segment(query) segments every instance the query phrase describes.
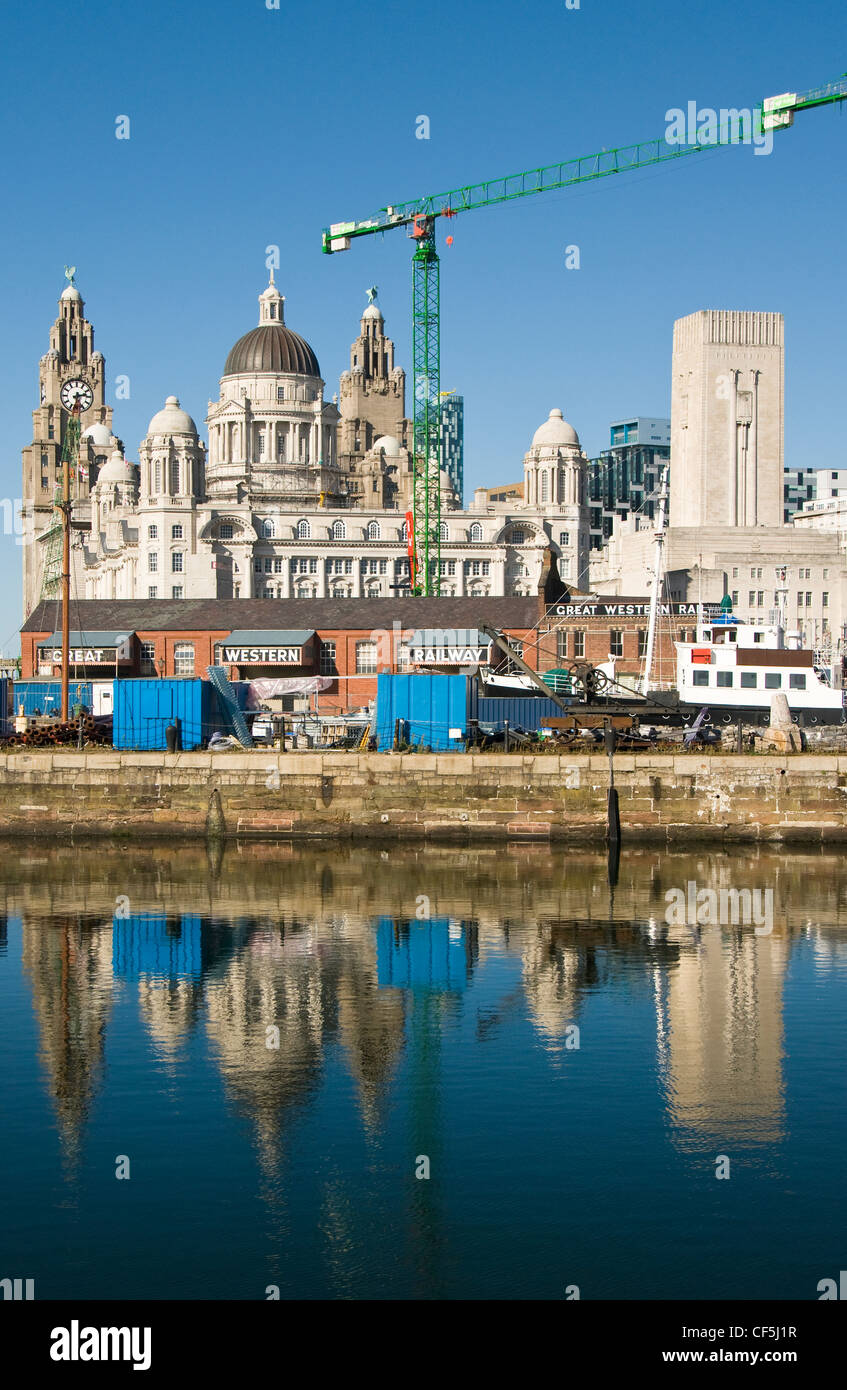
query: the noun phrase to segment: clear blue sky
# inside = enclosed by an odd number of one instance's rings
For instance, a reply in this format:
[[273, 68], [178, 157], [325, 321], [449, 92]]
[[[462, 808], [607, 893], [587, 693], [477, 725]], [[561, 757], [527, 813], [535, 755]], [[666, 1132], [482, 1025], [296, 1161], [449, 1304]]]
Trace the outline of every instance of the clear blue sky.
[[[266, 244], [280, 244], [287, 322], [313, 344], [331, 397], [346, 362], [368, 286], [375, 282], [400, 363], [409, 370], [410, 244], [401, 233], [360, 241], [345, 256], [320, 255], [320, 229], [332, 221], [365, 217], [384, 203], [663, 134], [668, 107], [752, 107], [762, 96], [812, 87], [847, 70], [847, 9], [838, 4], [716, 0], [701, 8], [594, 0], [517, 5], [499, 0], [429, 0], [429, 4], [328, 3], [266, 9], [265, 0], [63, 4], [47, 0], [3, 13], [1, 37], [5, 214], [0, 225], [5, 330], [2, 337], [3, 497], [20, 497], [20, 448], [30, 441], [38, 365], [70, 262], [106, 359], [111, 402], [118, 373], [130, 376], [131, 399], [116, 403], [115, 424], [133, 461], [150, 417], [173, 391], [201, 425], [231, 344], [256, 322]], [[765, 158], [746, 148], [715, 151], [659, 168], [456, 218], [442, 264], [442, 384], [465, 395], [466, 488], [517, 478], [532, 432], [553, 406], [561, 407], [590, 455], [608, 444], [608, 421], [630, 414], [668, 415], [673, 319], [705, 307], [778, 310], [786, 317], [786, 463], [841, 466], [845, 359], [844, 266], [846, 110], [804, 112]], [[0, 641], [6, 650], [19, 623], [21, 549], [5, 534], [0, 559], [5, 604]], [[567, 245], [579, 245], [581, 269], [565, 269]], [[430, 140], [415, 139], [416, 116], [430, 117]], [[114, 138], [118, 115], [131, 118], [131, 139]]]

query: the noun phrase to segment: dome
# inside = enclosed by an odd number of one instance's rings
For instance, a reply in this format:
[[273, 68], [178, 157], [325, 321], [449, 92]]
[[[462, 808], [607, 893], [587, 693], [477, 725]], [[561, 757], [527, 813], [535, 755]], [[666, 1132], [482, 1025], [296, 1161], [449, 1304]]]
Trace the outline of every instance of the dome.
[[379, 307], [374, 301], [368, 304], [363, 313], [363, 319], [375, 319], [381, 321], [383, 320], [383, 316]]
[[197, 432], [195, 423], [190, 415], [181, 409], [178, 398], [172, 395], [167, 398], [163, 409], [156, 413], [149, 422], [147, 435], [163, 435], [186, 434], [196, 436]]
[[383, 451], [386, 456], [391, 457], [399, 457], [401, 450], [401, 446], [399, 442], [395, 437], [386, 435], [378, 438], [374, 443], [372, 450], [376, 452]]
[[133, 483], [135, 479], [135, 466], [126, 460], [120, 449], [116, 448], [112, 453], [108, 462], [100, 471], [97, 477], [96, 484], [104, 483]]
[[112, 433], [110, 427], [102, 423], [97, 423], [84, 430], [82, 437], [85, 440], [90, 440], [95, 447], [108, 447], [112, 439]]
[[281, 323], [264, 323], [250, 331], [237, 341], [228, 355], [224, 369], [223, 377], [257, 373], [289, 373], [320, 378], [320, 368], [313, 350], [305, 340]]
[[81, 302], [82, 296], [74, 284], [68, 284], [60, 296], [61, 301], [70, 301]]
[[535, 432], [532, 442], [532, 447], [553, 448], [561, 446], [574, 446], [579, 447], [579, 439], [577, 433], [569, 423], [563, 419], [561, 409], [552, 409], [548, 418]]

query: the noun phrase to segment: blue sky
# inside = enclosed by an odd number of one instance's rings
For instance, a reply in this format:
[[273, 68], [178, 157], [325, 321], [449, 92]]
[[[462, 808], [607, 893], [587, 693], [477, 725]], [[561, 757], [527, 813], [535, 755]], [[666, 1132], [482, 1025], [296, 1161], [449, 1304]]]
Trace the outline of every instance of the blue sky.
[[[267, 244], [279, 244], [287, 323], [313, 344], [331, 397], [374, 281], [400, 363], [409, 370], [410, 244], [401, 232], [357, 242], [345, 256], [320, 255], [321, 227], [418, 195], [662, 134], [670, 107], [745, 107], [770, 94], [814, 87], [847, 69], [847, 10], [832, 3], [714, 3], [701, 10], [600, 0], [516, 5], [497, 0], [429, 0], [428, 4], [267, 5], [264, 0], [66, 6], [46, 0], [4, 14], [0, 31], [6, 205], [0, 235], [5, 330], [0, 345], [4, 439], [2, 496], [20, 497], [20, 448], [30, 441], [39, 356], [45, 351], [66, 264], [72, 263], [107, 366], [110, 401], [118, 374], [130, 376], [131, 398], [116, 403], [115, 424], [133, 460], [150, 418], [172, 391], [201, 424], [231, 344], [256, 322]], [[844, 181], [847, 109], [803, 112], [765, 158], [739, 147], [464, 216], [450, 224], [454, 245], [442, 248], [442, 385], [465, 395], [466, 489], [516, 478], [533, 431], [554, 405], [563, 409], [590, 455], [607, 445], [609, 421], [629, 414], [668, 415], [672, 320], [702, 307], [778, 310], [786, 316], [786, 462], [793, 466], [845, 463], [840, 425], [845, 358]], [[4, 534], [0, 559], [6, 601], [0, 640], [7, 651], [20, 620], [20, 547]], [[580, 246], [580, 270], [565, 269], [566, 246]], [[130, 140], [114, 138], [119, 115], [130, 116]], [[415, 139], [416, 117], [430, 118], [430, 140]]]

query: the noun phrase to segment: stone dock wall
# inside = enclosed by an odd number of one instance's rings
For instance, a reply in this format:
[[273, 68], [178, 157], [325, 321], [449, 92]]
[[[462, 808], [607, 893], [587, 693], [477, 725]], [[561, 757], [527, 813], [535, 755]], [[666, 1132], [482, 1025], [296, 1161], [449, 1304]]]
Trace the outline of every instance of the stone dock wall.
[[[0, 755], [0, 834], [51, 839], [96, 836], [211, 838], [254, 837], [441, 840], [463, 842], [510, 841], [602, 843], [605, 837], [608, 767], [606, 754], [430, 754], [280, 753], [269, 750], [246, 753], [11, 752]], [[692, 840], [821, 842], [847, 840], [847, 756], [839, 754], [786, 755], [656, 754], [649, 752], [614, 756], [623, 838], [673, 842]]]

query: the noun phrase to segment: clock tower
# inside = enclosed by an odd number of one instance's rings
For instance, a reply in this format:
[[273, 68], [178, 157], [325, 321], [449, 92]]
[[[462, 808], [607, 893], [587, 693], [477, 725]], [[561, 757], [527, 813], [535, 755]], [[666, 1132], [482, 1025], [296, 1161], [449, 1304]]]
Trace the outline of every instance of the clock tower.
[[33, 412], [33, 442], [23, 450], [22, 529], [24, 617], [28, 616], [39, 601], [43, 558], [36, 539], [51, 525], [55, 492], [61, 488], [61, 458], [70, 412], [61, 399], [64, 385], [75, 382], [74, 394], [80, 393], [81, 415], [80, 467], [71, 483], [75, 520], [83, 521], [90, 512], [90, 491], [100, 467], [111, 454], [112, 408], [105, 405], [105, 363], [102, 353], [94, 350], [94, 328], [84, 315], [84, 302], [74, 282], [74, 268], [65, 269], [69, 281], [58, 302], [59, 314], [51, 329], [49, 350], [39, 361], [39, 404]]

